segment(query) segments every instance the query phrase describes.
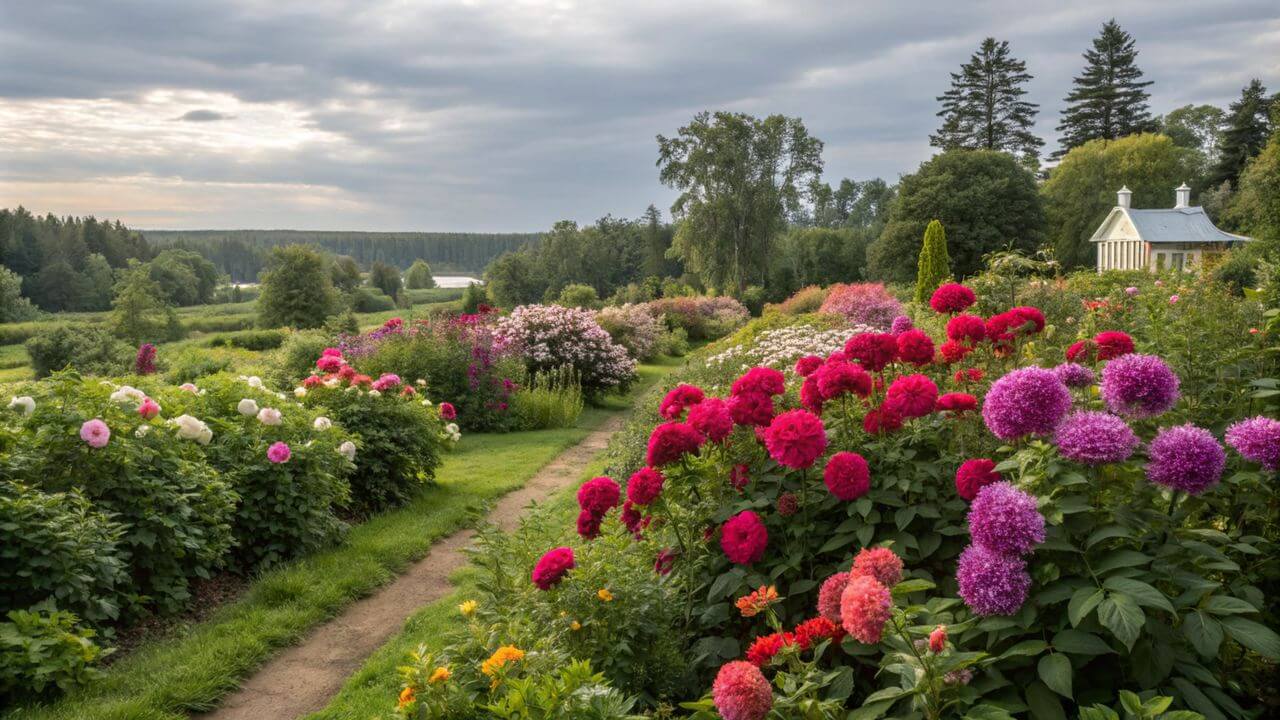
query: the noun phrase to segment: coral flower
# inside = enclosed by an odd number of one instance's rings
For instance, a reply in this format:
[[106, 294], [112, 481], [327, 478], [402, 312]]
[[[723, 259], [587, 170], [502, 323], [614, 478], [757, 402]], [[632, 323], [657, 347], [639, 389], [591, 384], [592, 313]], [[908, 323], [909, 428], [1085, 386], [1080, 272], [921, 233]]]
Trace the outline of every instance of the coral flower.
[[689, 408], [687, 423], [714, 442], [723, 442], [733, 430], [734, 422], [729, 409], [728, 403], [719, 398], [708, 398]]
[[929, 364], [933, 361], [935, 349], [932, 339], [923, 331], [916, 329], [911, 329], [897, 336], [897, 354], [900, 360], [918, 366], [924, 366]]
[[936, 654], [943, 652], [945, 648], [947, 639], [947, 629], [945, 625], [939, 625], [930, 633], [928, 641], [930, 651]]
[[779, 596], [775, 586], [762, 586], [734, 602], [743, 617], [754, 617], [779, 601]]
[[874, 578], [884, 586], [891, 588], [901, 582], [904, 568], [902, 559], [889, 548], [881, 547], [863, 549], [855, 556], [850, 573], [850, 577], [869, 576]]
[[961, 312], [973, 305], [976, 301], [976, 297], [973, 291], [966, 286], [955, 283], [948, 283], [940, 286], [933, 293], [929, 302], [931, 308], [937, 313], [946, 314]]
[[841, 601], [841, 614], [842, 626], [847, 633], [864, 644], [876, 644], [880, 642], [884, 626], [892, 616], [892, 596], [890, 590], [870, 575], [851, 577], [842, 594]]
[[696, 453], [705, 440], [704, 436], [693, 427], [685, 423], [673, 422], [659, 425], [654, 428], [648, 443], [646, 465], [657, 467], [674, 462], [687, 454]]
[[275, 442], [268, 448], [267, 455], [269, 462], [276, 464], [280, 464], [288, 462], [291, 457], [291, 450], [288, 444], [281, 442]]
[[828, 639], [835, 639], [843, 635], [843, 631], [837, 623], [825, 617], [820, 616], [803, 621], [797, 625], [793, 633], [796, 643], [802, 651], [806, 651], [821, 642]]
[[632, 503], [643, 506], [652, 503], [661, 493], [665, 480], [661, 472], [651, 467], [645, 467], [633, 474], [627, 482], [627, 497]]
[[896, 378], [890, 385], [886, 394], [886, 404], [890, 405], [901, 415], [906, 418], [923, 417], [934, 410], [938, 397], [938, 389], [935, 383], [925, 375], [915, 374]]
[[720, 542], [726, 557], [735, 564], [751, 564], [762, 558], [768, 543], [768, 532], [759, 516], [754, 511], [744, 510], [726, 521], [723, 525]]
[[687, 384], [680, 384], [667, 393], [660, 405], [659, 412], [662, 417], [671, 420], [680, 419], [687, 408], [694, 406], [703, 401], [704, 397], [703, 390], [695, 386]]
[[765, 445], [771, 457], [781, 465], [795, 469], [802, 469], [811, 466], [824, 451], [827, 445], [827, 438], [821, 419], [806, 410], [791, 410], [775, 417], [765, 432]]
[[772, 708], [773, 698], [770, 685], [757, 666], [745, 661], [735, 661], [724, 664], [719, 670], [712, 686], [712, 697], [716, 708], [723, 720], [764, 720]]
[[764, 667], [785, 647], [797, 644], [794, 636], [787, 632], [776, 632], [771, 634], [758, 637], [752, 642], [746, 654], [746, 660], [757, 667]]
[[999, 481], [1003, 478], [995, 469], [996, 463], [986, 457], [965, 460], [957, 469], [955, 483], [958, 495], [966, 501], [972, 501], [983, 487]]
[[946, 327], [946, 334], [949, 340], [973, 346], [982, 341], [986, 336], [986, 323], [982, 318], [972, 315], [957, 315], [949, 320]]
[[771, 396], [785, 393], [785, 378], [781, 372], [773, 368], [760, 366], [752, 368], [733, 383], [731, 387], [731, 395], [735, 396], [747, 393], [763, 393]]
[[843, 501], [854, 501], [866, 494], [870, 488], [869, 468], [865, 459], [858, 453], [843, 451], [834, 454], [827, 462], [823, 475], [824, 482], [831, 494]]
[[143, 418], [149, 420], [158, 416], [161, 411], [160, 405], [150, 398], [145, 398], [138, 407], [137, 412]]
[[94, 418], [83, 423], [79, 433], [80, 438], [91, 447], [97, 449], [104, 447], [108, 444], [111, 434], [110, 430], [106, 423], [100, 419]]
[[897, 338], [891, 334], [883, 333], [859, 333], [849, 339], [844, 348], [844, 352], [848, 359], [855, 361], [865, 369], [871, 372], [879, 372], [896, 359], [898, 350]]
[[851, 576], [850, 572], [838, 572], [827, 578], [820, 587], [818, 595], [817, 608], [819, 615], [837, 624], [841, 623], [841, 601], [844, 590], [848, 583]]
[[531, 578], [534, 584], [541, 590], [548, 590], [558, 584], [575, 565], [574, 553], [570, 547], [557, 547], [547, 552], [540, 558], [532, 572]]
[[768, 425], [774, 417], [774, 408], [772, 396], [762, 392], [745, 392], [731, 397], [729, 401], [729, 408], [732, 419], [738, 425], [763, 427]]

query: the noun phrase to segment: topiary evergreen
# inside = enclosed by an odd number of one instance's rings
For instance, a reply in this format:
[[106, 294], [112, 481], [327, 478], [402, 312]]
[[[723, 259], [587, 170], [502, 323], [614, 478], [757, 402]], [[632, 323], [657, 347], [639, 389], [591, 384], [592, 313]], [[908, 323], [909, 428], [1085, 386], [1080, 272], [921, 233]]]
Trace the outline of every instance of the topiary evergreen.
[[920, 303], [926, 302], [938, 286], [951, 275], [950, 260], [947, 247], [945, 233], [941, 222], [935, 219], [930, 222], [925, 231], [918, 261], [916, 287], [914, 299]]

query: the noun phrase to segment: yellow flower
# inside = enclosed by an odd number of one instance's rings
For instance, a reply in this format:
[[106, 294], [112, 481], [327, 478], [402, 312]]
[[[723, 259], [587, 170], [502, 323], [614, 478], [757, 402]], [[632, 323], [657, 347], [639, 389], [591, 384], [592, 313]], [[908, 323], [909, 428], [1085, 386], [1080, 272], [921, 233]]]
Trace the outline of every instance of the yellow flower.
[[604, 602], [611, 602], [614, 598], [613, 594], [606, 588], [602, 588], [596, 593], [599, 599]]
[[471, 617], [476, 611], [478, 607], [478, 602], [474, 600], [467, 600], [459, 604], [458, 608], [461, 614], [465, 617]]
[[482, 663], [481, 672], [488, 676], [492, 676], [502, 667], [511, 662], [515, 662], [520, 660], [524, 657], [525, 653], [514, 645], [506, 645], [499, 648], [487, 659]]
[[570, 625], [571, 630], [575, 631], [579, 631], [583, 626], [575, 619]]
[[415, 698], [415, 690], [411, 687], [405, 687], [399, 695], [398, 707], [403, 707], [413, 702]]
[[435, 669], [429, 679], [427, 684], [437, 684], [448, 680], [451, 676], [451, 672], [447, 667], [441, 666]]

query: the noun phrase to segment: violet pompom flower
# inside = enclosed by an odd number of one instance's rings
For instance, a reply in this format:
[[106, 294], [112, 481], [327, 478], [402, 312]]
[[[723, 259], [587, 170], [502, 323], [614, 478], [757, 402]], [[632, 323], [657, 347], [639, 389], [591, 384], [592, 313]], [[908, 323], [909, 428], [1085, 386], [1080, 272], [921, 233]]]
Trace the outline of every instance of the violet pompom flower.
[[898, 335], [915, 328], [910, 317], [905, 315], [898, 315], [892, 321], [890, 329], [890, 334], [894, 335]]
[[1146, 470], [1147, 479], [1154, 483], [1193, 495], [1197, 495], [1218, 483], [1225, 467], [1226, 458], [1225, 451], [1210, 432], [1190, 424], [1160, 429], [1149, 445], [1149, 460]]
[[980, 616], [1003, 615], [1012, 615], [1019, 611], [1027, 599], [1032, 580], [1026, 569], [1025, 561], [1016, 556], [1007, 556], [980, 545], [970, 545], [959, 557], [957, 568], [957, 579], [960, 596], [971, 611]]
[[1051, 371], [1069, 388], [1078, 389], [1093, 385], [1096, 381], [1096, 375], [1093, 370], [1083, 365], [1071, 362], [1067, 362], [1054, 367]]
[[1071, 402], [1070, 392], [1060, 379], [1051, 371], [1032, 366], [1015, 370], [996, 380], [987, 393], [982, 410], [984, 421], [993, 434], [1004, 440], [1013, 440], [1029, 434], [1047, 434], [1053, 431], [1070, 408]]
[[1230, 426], [1226, 433], [1226, 442], [1247, 460], [1257, 463], [1267, 470], [1274, 471], [1280, 468], [1280, 421], [1262, 416], [1252, 418], [1240, 421]]
[[1102, 374], [1101, 395], [1107, 406], [1113, 413], [1138, 418], [1152, 417], [1163, 413], [1173, 407], [1179, 396], [1179, 378], [1161, 358], [1153, 355], [1125, 354], [1110, 361], [1105, 367]]
[[1087, 465], [1098, 465], [1123, 461], [1129, 458], [1140, 444], [1140, 440], [1124, 420], [1108, 413], [1092, 411], [1084, 411], [1070, 414], [1057, 429], [1054, 440], [1064, 458]]
[[979, 490], [971, 505], [968, 515], [969, 531], [974, 543], [1004, 555], [1026, 555], [1045, 540], [1045, 519], [1038, 511], [1036, 497], [1019, 489], [1007, 482], [1001, 481], [985, 486]]

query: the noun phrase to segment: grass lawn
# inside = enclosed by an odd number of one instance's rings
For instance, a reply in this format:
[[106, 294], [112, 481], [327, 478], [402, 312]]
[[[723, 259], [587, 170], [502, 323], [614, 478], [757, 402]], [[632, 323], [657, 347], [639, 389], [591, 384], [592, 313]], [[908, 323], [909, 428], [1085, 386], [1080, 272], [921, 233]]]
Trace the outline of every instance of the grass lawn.
[[104, 680], [49, 705], [10, 709], [3, 717], [7, 720], [49, 719], [152, 720], [185, 718], [187, 712], [210, 709], [246, 675], [281, 648], [298, 640], [312, 628], [394, 578], [405, 566], [422, 557], [437, 539], [478, 520], [488, 502], [520, 486], [553, 457], [579, 441], [609, 417], [628, 408], [632, 399], [682, 361], [666, 359], [640, 368], [640, 381], [628, 396], [612, 398], [602, 407], [586, 410], [575, 428], [506, 434], [467, 434], [439, 469], [436, 485], [426, 489], [408, 506], [379, 515], [352, 530], [344, 544], [261, 574], [242, 598], [218, 610], [209, 620], [175, 631], [171, 637], [151, 642], [108, 668]]

